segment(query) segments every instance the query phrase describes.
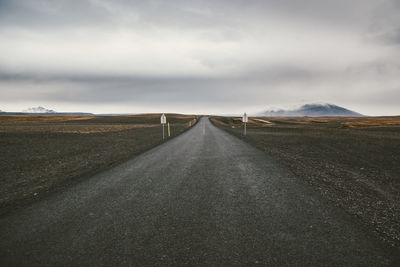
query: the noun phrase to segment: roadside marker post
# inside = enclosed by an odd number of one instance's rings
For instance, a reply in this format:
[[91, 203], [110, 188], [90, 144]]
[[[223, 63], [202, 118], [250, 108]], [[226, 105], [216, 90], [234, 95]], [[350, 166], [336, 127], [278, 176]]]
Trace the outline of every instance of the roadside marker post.
[[244, 135], [245, 137], [247, 133], [246, 124], [248, 121], [248, 117], [246, 113], [245, 112], [242, 118], [242, 120], [244, 124]]
[[168, 121], [168, 137], [170, 137], [171, 133], [170, 128], [170, 124]]
[[164, 127], [166, 123], [166, 117], [164, 113], [161, 115], [162, 133], [163, 131], [163, 141], [165, 138], [165, 131]]

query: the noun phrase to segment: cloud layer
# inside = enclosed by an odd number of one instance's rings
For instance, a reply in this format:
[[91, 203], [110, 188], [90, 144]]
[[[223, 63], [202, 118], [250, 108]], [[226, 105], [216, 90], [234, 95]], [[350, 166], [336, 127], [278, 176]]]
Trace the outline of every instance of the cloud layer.
[[286, 0], [280, 1], [232, 0], [200, 1], [189, 0], [153, 1], [122, 1], [88, 0], [76, 1], [20, 0], [8, 1], [0, 0], [0, 106], [1, 110], [18, 110], [30, 105], [41, 105], [58, 110], [75, 110], [97, 112], [149, 112], [153, 111], [215, 113], [255, 112], [269, 105], [279, 106], [312, 102], [332, 102], [366, 114], [377, 115], [400, 114], [400, 108], [394, 99], [400, 99], [400, 3], [395, 0], [360, 0], [348, 1]]

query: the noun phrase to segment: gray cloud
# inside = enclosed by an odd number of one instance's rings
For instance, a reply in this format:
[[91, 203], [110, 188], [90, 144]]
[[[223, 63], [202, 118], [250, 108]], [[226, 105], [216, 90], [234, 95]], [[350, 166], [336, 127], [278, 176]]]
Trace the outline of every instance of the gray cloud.
[[[67, 94], [62, 94], [57, 90], [48, 91], [47, 89], [42, 92], [35, 90], [22, 96], [16, 93], [13, 97], [30, 99], [34, 96], [50, 101], [91, 102], [131, 102], [144, 101], [156, 103], [158, 99], [167, 100], [171, 103], [178, 103], [183, 101], [200, 102], [235, 102], [243, 92], [250, 93], [246, 98], [256, 100], [260, 92], [264, 91], [266, 86], [271, 87], [285, 83], [309, 80], [312, 74], [305, 70], [294, 69], [290, 66], [278, 66], [250, 71], [239, 76], [209, 77], [172, 77], [154, 76], [150, 77], [122, 75], [109, 76], [99, 75], [64, 74], [10, 73], [0, 72], [0, 79], [21, 88], [28, 84], [56, 86], [60, 84], [66, 85], [70, 88]], [[269, 92], [274, 90], [270, 87]]]
[[212, 111], [229, 113], [239, 108], [256, 109], [266, 105], [276, 105], [306, 101], [324, 101], [359, 108], [359, 112], [369, 114], [400, 114], [399, 106], [392, 99], [399, 96], [400, 36], [400, 5], [398, 0], [339, 0], [335, 1], [301, 0], [264, 1], [260, 0], [222, 0], [124, 1], [86, 0], [78, 1], [18, 0], [10, 1], [0, 0], [0, 103], [0, 109], [18, 109], [21, 105], [37, 102], [54, 104], [54, 109], [83, 104], [97, 112], [96, 105], [118, 109], [120, 105], [154, 108], [162, 107], [173, 111], [190, 112], [192, 107]]
[[52, 28], [88, 25], [95, 26], [110, 23], [113, 19], [110, 12], [101, 5], [97, 5], [92, 1], [64, 1], [66, 0], [59, 1], [37, 0], [39, 1], [25, 0], [18, 0], [14, 1], [0, 0], [0, 21], [2, 27], [13, 26], [25, 28]]
[[377, 34], [377, 37], [384, 43], [390, 45], [400, 45], [400, 28], [397, 28], [392, 30]]

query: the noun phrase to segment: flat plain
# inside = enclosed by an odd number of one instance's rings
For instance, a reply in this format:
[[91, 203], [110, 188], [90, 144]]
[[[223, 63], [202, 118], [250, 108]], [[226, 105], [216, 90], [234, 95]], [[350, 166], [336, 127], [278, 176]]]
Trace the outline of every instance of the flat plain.
[[31, 205], [0, 218], [0, 266], [257, 266], [399, 266], [399, 249], [391, 247], [380, 239], [375, 232], [368, 231], [352, 216], [330, 202], [307, 184], [260, 150], [211, 124], [208, 118], [202, 117], [196, 125], [186, 132], [123, 163], [95, 175]]
[[[96, 173], [109, 168], [162, 143], [162, 129], [160, 123], [160, 114], [148, 114], [144, 115], [120, 116], [56, 116], [52, 115], [42, 116], [0, 116], [0, 215], [11, 211], [46, 196], [51, 193], [57, 191], [91, 176]], [[195, 123], [196, 116], [172, 114], [167, 114], [167, 118], [171, 125], [171, 137], [178, 135]]]
[[240, 117], [213, 117], [211, 120], [215, 125], [248, 142], [272, 157], [281, 165], [287, 168], [297, 176], [309, 184], [336, 205], [342, 208], [348, 213], [357, 218], [368, 228], [379, 233], [382, 238], [393, 246], [400, 247], [400, 117], [374, 117], [352, 118], [335, 117], [317, 118], [308, 117], [298, 118], [268, 118], [264, 117], [250, 118], [247, 127], [247, 137], [243, 135], [243, 125]]

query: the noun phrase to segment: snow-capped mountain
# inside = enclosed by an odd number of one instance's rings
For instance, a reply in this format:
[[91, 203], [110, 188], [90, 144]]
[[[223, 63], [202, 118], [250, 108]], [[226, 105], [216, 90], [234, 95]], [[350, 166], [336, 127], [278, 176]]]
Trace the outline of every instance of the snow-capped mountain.
[[44, 107], [39, 106], [37, 107], [32, 107], [22, 111], [24, 112], [22, 113], [56, 113], [56, 111], [44, 108]]
[[272, 117], [287, 116], [305, 116], [313, 117], [336, 116], [340, 116], [359, 117], [364, 115], [353, 111], [333, 104], [306, 104], [296, 109], [289, 109], [267, 110], [256, 115], [259, 116], [268, 116]]

